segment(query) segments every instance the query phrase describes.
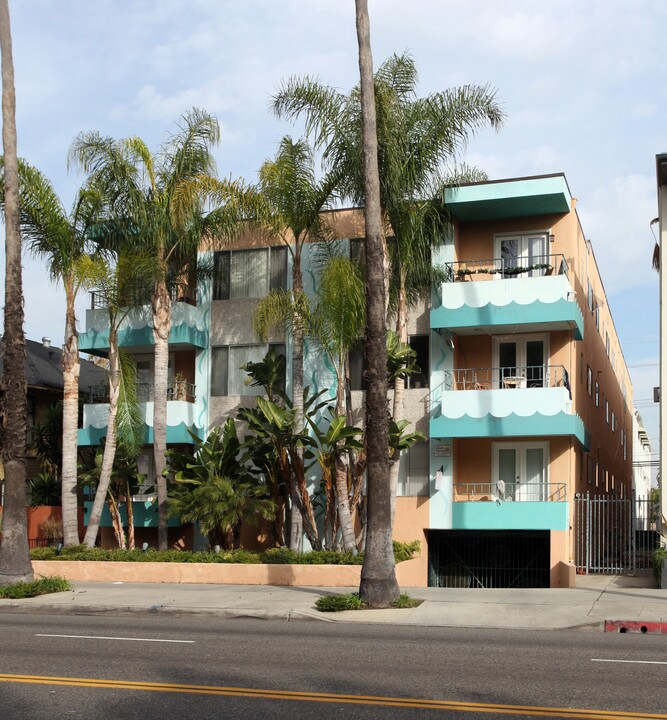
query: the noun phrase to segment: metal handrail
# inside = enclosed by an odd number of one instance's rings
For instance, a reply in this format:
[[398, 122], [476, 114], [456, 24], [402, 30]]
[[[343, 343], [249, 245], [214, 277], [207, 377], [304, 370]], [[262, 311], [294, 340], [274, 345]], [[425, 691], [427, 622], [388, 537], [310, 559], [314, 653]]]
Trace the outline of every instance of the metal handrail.
[[462, 502], [490, 501], [497, 502], [511, 501], [516, 502], [564, 502], [567, 497], [565, 483], [514, 483], [489, 482], [485, 483], [453, 483], [453, 502]]
[[[135, 286], [128, 289], [124, 295], [124, 304], [128, 307], [139, 307], [151, 304], [152, 290], [150, 287], [142, 286]], [[196, 288], [184, 285], [178, 285], [168, 289], [172, 302], [183, 302], [191, 305], [196, 306]], [[91, 310], [102, 309], [106, 309], [109, 305], [108, 295], [105, 291], [97, 289], [90, 292], [91, 300]]]
[[564, 275], [569, 277], [569, 266], [563, 254], [545, 254], [532, 257], [528, 263], [516, 258], [501, 258], [462, 260], [445, 264], [446, 281], [451, 282], [459, 280], [495, 280], [499, 276], [504, 279], [519, 277], [526, 274], [530, 277], [540, 277], [550, 275]]
[[[168, 401], [177, 400], [194, 403], [196, 400], [196, 384], [181, 380], [173, 380], [169, 382], [167, 389], [167, 397]], [[97, 385], [95, 386], [89, 386], [89, 403], [109, 403], [109, 389], [108, 385]], [[154, 383], [137, 383], [137, 402], [152, 402], [154, 399]]]
[[475, 368], [455, 369], [447, 372], [452, 380], [444, 388], [450, 390], [529, 389], [534, 388], [563, 387], [569, 388], [569, 373], [563, 365], [536, 365], [534, 366], [521, 366], [486, 368]]

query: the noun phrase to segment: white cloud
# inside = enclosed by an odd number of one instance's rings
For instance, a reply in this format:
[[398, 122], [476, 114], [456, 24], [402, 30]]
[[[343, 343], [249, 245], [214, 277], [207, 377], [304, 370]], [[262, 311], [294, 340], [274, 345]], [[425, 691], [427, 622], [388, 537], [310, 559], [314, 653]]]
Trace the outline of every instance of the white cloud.
[[586, 237], [592, 240], [595, 253], [607, 291], [617, 292], [623, 289], [645, 285], [648, 279], [655, 281], [651, 267], [651, 258], [653, 250], [653, 238], [648, 225], [656, 215], [655, 182], [654, 178], [642, 175], [629, 175], [612, 178], [609, 183], [580, 198], [578, 209]]

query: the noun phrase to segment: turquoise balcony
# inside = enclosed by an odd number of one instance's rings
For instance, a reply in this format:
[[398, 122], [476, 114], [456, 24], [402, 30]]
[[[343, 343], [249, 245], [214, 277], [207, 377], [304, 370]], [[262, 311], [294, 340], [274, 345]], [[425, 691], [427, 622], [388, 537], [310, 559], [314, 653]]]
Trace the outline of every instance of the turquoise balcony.
[[[173, 380], [168, 389], [167, 416], [167, 444], [194, 444], [190, 431], [201, 437], [203, 429], [197, 421], [196, 390], [194, 385]], [[83, 427], [78, 430], [78, 445], [83, 446], [97, 446], [106, 435], [107, 430], [109, 407], [108, 402], [104, 402], [108, 393], [108, 388], [101, 386], [97, 388], [90, 388], [91, 402], [84, 405], [83, 412]], [[139, 408], [144, 421], [144, 431], [143, 444], [153, 444], [153, 421], [154, 403], [151, 401], [139, 402]], [[152, 397], [152, 385], [143, 395]]]
[[555, 214], [563, 214], [570, 211], [572, 198], [564, 175], [559, 174], [547, 176], [467, 184], [456, 187], [447, 187], [444, 192], [444, 200], [451, 215], [459, 220], [471, 221]]
[[448, 280], [442, 284], [438, 306], [431, 310], [430, 325], [432, 329], [446, 328], [460, 334], [516, 332], [519, 328], [522, 332], [572, 330], [576, 339], [583, 339], [584, 325], [582, 313], [576, 300], [576, 295], [569, 280], [567, 263], [562, 255], [536, 256], [528, 262], [500, 258], [461, 261], [447, 264]]
[[[196, 306], [191, 298], [175, 295], [171, 308], [171, 328], [168, 341], [175, 349], [196, 348], [202, 349], [208, 346], [208, 332], [205, 321], [203, 308]], [[78, 335], [80, 351], [100, 355], [106, 355], [109, 347], [109, 320], [104, 297], [94, 291], [91, 295], [91, 308], [86, 311], [86, 330]], [[141, 300], [145, 303], [130, 310], [121, 323], [118, 334], [118, 340], [121, 347], [137, 350], [149, 350], [154, 344], [151, 307], [149, 300]]]
[[568, 530], [569, 513], [565, 483], [542, 483], [511, 487], [503, 487], [501, 492], [496, 483], [462, 483], [453, 485], [452, 522], [452, 529], [463, 530]]
[[430, 436], [451, 438], [494, 437], [524, 437], [575, 436], [585, 449], [589, 447], [589, 434], [580, 418], [573, 410], [569, 387], [569, 376], [562, 366], [538, 366], [540, 367], [471, 369], [447, 371], [442, 385], [432, 391], [430, 397]]

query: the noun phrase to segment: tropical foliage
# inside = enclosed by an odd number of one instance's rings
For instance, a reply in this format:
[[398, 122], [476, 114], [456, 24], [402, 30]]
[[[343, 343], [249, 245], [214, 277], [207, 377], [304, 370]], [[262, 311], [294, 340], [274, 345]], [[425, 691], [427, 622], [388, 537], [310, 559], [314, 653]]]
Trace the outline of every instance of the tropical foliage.
[[186, 522], [196, 522], [203, 533], [208, 537], [211, 547], [239, 549], [242, 524], [255, 522], [259, 519], [270, 521], [275, 517], [275, 505], [265, 484], [258, 481], [257, 476], [251, 474], [239, 457], [241, 447], [236, 430], [234, 420], [229, 418], [221, 428], [214, 428], [204, 441], [191, 433], [194, 444], [194, 454], [173, 451], [169, 452], [169, 463], [174, 473], [174, 481], [170, 502], [170, 514]]

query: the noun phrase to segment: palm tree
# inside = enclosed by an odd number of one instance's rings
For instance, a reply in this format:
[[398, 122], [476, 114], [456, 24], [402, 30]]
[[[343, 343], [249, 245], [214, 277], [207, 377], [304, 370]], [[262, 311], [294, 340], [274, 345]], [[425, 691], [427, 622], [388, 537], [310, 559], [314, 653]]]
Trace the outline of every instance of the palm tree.
[[400, 591], [396, 578], [393, 552], [389, 484], [388, 450], [389, 443], [386, 407], [387, 389], [387, 364], [385, 312], [387, 288], [385, 281], [386, 249], [384, 238], [378, 166], [378, 149], [369, 18], [367, 0], [355, 0], [357, 33], [359, 52], [361, 114], [362, 119], [366, 273], [366, 329], [364, 349], [367, 383], [366, 400], [367, 476], [368, 495], [366, 544], [359, 593], [361, 599], [372, 607], [387, 607], [399, 597]]
[[[488, 87], [466, 86], [418, 98], [416, 91], [418, 77], [415, 64], [409, 55], [392, 56], [381, 65], [374, 77], [374, 94], [377, 116], [378, 156], [380, 183], [380, 200], [384, 217], [394, 237], [388, 248], [391, 268], [385, 268], [390, 303], [399, 340], [407, 344], [410, 306], [430, 296], [431, 287], [441, 279], [441, 274], [431, 265], [431, 247], [441, 242], [447, 221], [442, 202], [442, 192], [446, 170], [450, 176], [449, 182], [477, 179], [481, 176], [476, 169], [456, 165], [457, 157], [477, 130], [489, 123], [495, 129], [501, 125], [504, 115], [495, 98], [495, 92]], [[277, 113], [289, 117], [305, 114], [307, 127], [315, 136], [316, 147], [323, 147], [325, 163], [342, 169], [344, 190], [355, 203], [364, 203], [360, 95], [357, 87], [348, 96], [307, 78], [289, 80], [277, 95], [273, 106]], [[393, 417], [398, 421], [403, 415], [404, 379], [399, 376], [394, 380]], [[397, 462], [391, 467], [392, 513], [393, 519], [399, 467]]]
[[[365, 303], [363, 279], [358, 265], [345, 256], [331, 258], [324, 266], [319, 279], [317, 304], [313, 313], [313, 323], [317, 340], [329, 359], [336, 375], [337, 384], [335, 414], [338, 418], [347, 416], [346, 397], [346, 382], [349, 375], [349, 353], [358, 343], [363, 333], [365, 321]], [[362, 448], [349, 446], [343, 451], [344, 439], [337, 440], [334, 454], [335, 484], [338, 518], [342, 533], [344, 550], [355, 553], [357, 549], [350, 504], [348, 481], [348, 468], [354, 468], [353, 452]], [[358, 488], [354, 487], [352, 495], [356, 497]]]
[[135, 448], [140, 445], [143, 434], [143, 424], [136, 400], [136, 371], [133, 358], [119, 350], [118, 333], [121, 324], [131, 309], [127, 305], [127, 299], [131, 289], [137, 286], [137, 280], [142, 281], [141, 270], [147, 271], [140, 258], [120, 254], [110, 267], [109, 260], [101, 255], [89, 258], [85, 272], [88, 284], [97, 288], [106, 301], [109, 320], [109, 408], [105, 444], [98, 485], [83, 543], [90, 548], [94, 547], [97, 537], [101, 518], [113, 472], [117, 444], [119, 437], [127, 446]]
[[[292, 288], [288, 297], [279, 292], [270, 294], [257, 315], [256, 328], [260, 337], [265, 336], [269, 329], [277, 325], [288, 326], [292, 335], [292, 396], [296, 433], [304, 429], [303, 392], [303, 360], [305, 327], [309, 306], [304, 290], [301, 263], [303, 247], [306, 241], [324, 237], [328, 234], [322, 215], [332, 198], [338, 175], [333, 172], [318, 181], [315, 175], [313, 153], [304, 140], [293, 141], [290, 137], [283, 137], [275, 158], [264, 163], [259, 172], [259, 184], [249, 192], [246, 214], [251, 223], [276, 236], [288, 248], [292, 261]], [[291, 512], [290, 548], [298, 551], [302, 550], [303, 520], [299, 512]], [[292, 507], [298, 507], [297, 488], [293, 483]]]
[[[71, 213], [66, 212], [51, 182], [38, 169], [19, 159], [19, 188], [21, 204], [20, 218], [22, 235], [32, 253], [46, 260], [51, 280], [64, 286], [66, 302], [65, 334], [62, 352], [63, 386], [62, 457], [62, 507], [64, 546], [79, 544], [77, 506], [77, 434], [79, 403], [79, 379], [80, 367], [76, 326], [75, 303], [81, 284], [79, 269], [85, 250], [88, 234], [94, 226], [99, 199], [93, 187], [80, 188]], [[3, 187], [0, 183], [0, 202], [3, 202]]]
[[25, 468], [26, 432], [26, 385], [24, 369], [25, 350], [21, 255], [21, 244], [19, 210], [19, 192], [14, 77], [9, 9], [7, 0], [0, 0], [0, 47], [2, 62], [2, 127], [4, 162], [6, 254], [5, 301], [4, 315], [2, 411], [3, 415], [2, 456], [5, 473], [5, 497], [3, 515], [3, 539], [0, 545], [0, 586], [32, 579], [33, 573], [29, 554], [27, 531]]
[[[154, 367], [154, 453], [158, 503], [160, 550], [168, 547], [167, 527], [168, 515], [167, 481], [164, 472], [166, 465], [166, 429], [169, 341], [171, 326], [171, 289], [183, 283], [196, 267], [198, 247], [203, 236], [212, 231], [219, 236], [236, 232], [235, 216], [225, 211], [223, 200], [228, 200], [227, 186], [217, 183], [212, 176], [215, 169], [212, 148], [219, 142], [219, 126], [216, 118], [203, 110], [194, 109], [183, 116], [177, 130], [154, 156], [139, 137], [119, 141], [93, 133], [83, 133], [74, 142], [70, 155], [105, 193], [110, 219], [116, 218], [111, 230], [121, 232], [154, 260], [151, 299], [155, 358]], [[214, 196], [222, 206], [209, 214], [208, 201]]]

